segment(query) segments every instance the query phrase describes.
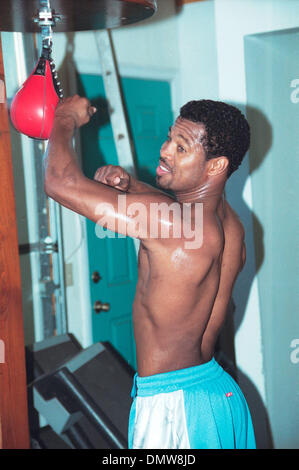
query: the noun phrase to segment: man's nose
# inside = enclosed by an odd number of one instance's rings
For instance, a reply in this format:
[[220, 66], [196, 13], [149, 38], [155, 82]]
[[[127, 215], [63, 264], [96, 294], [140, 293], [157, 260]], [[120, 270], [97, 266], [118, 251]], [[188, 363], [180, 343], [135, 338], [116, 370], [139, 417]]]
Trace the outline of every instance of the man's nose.
[[171, 145], [171, 143], [166, 141], [161, 148], [160, 152], [160, 156], [165, 159], [169, 160], [169, 161], [173, 159], [173, 149]]

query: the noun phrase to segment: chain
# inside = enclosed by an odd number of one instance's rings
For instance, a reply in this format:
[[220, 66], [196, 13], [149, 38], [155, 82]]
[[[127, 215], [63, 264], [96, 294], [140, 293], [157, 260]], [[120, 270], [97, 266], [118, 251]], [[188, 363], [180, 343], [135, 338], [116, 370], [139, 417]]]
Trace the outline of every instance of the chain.
[[54, 10], [52, 10], [50, 4], [50, 0], [39, 0], [40, 6], [38, 13], [34, 18], [34, 22], [38, 24], [41, 28], [42, 44], [42, 57], [49, 60], [51, 70], [56, 90], [59, 97], [61, 100], [63, 97], [63, 91], [58, 80], [58, 76], [56, 71], [54, 62], [51, 56], [52, 50], [52, 43], [53, 29], [56, 25], [56, 21], [60, 20], [62, 18], [58, 15], [54, 14]]

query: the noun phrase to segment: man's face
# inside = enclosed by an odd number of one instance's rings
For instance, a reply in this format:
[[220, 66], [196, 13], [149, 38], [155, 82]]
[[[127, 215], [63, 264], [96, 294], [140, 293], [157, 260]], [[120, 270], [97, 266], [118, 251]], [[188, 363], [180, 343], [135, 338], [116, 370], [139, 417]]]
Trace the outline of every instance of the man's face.
[[195, 189], [200, 186], [206, 165], [205, 153], [202, 142], [206, 132], [203, 124], [198, 124], [188, 120], [179, 117], [174, 124], [169, 130], [168, 138], [161, 148], [159, 165], [156, 170], [156, 182], [162, 188], [174, 191], [186, 191]]

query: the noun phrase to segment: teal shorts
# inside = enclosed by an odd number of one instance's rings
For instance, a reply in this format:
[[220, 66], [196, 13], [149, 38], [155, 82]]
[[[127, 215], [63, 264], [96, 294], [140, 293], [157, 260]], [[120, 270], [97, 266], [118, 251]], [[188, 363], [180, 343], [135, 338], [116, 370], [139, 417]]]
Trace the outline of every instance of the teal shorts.
[[236, 382], [214, 359], [201, 365], [145, 377], [135, 375], [132, 393], [133, 402], [130, 411], [128, 440], [130, 449], [256, 449], [254, 433], [250, 413], [245, 399], [242, 392]]

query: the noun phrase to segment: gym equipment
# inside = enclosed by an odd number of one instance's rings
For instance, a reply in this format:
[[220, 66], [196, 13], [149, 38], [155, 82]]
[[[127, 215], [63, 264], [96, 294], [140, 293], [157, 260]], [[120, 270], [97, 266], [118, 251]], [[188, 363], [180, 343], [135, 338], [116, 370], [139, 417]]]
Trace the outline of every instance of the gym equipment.
[[82, 351], [82, 347], [75, 337], [71, 334], [62, 334], [64, 335], [52, 336], [31, 345], [27, 345], [25, 349], [26, 355], [26, 367], [27, 381], [30, 383], [36, 379], [55, 370], [61, 364], [73, 358], [77, 354]]
[[[150, 17], [154, 14], [157, 8], [157, 4], [156, 0], [56, 0], [50, 0], [52, 10], [52, 14], [57, 22], [56, 28], [56, 32], [97, 30], [102, 29], [110, 29], [134, 23]], [[40, 32], [37, 22], [38, 18], [39, 0], [7, 0], [0, 2], [0, 31], [7, 31], [34, 32]], [[44, 10], [44, 17], [49, 16], [50, 13]], [[45, 0], [44, 4], [50, 3]]]
[[130, 396], [134, 372], [108, 342], [97, 343], [83, 350], [73, 335], [63, 335], [56, 337], [49, 338], [28, 348], [27, 355], [27, 369], [31, 367], [31, 377], [36, 377], [29, 385], [29, 390], [33, 395], [33, 406], [47, 421], [52, 430], [71, 448], [90, 449], [127, 448], [127, 436], [129, 413], [132, 400]]
[[59, 100], [63, 97], [62, 90], [59, 86], [60, 82], [58, 81], [54, 63], [51, 57], [51, 48], [43, 46], [42, 53], [33, 72], [25, 82], [12, 100], [10, 111], [11, 120], [16, 130], [32, 138], [44, 140], [48, 139], [52, 129], [55, 111]]
[[16, 130], [32, 138], [43, 140], [48, 140], [52, 129], [56, 106], [63, 95], [51, 55], [52, 49], [52, 31], [54, 27], [58, 31], [71, 31], [92, 30], [117, 27], [133, 23], [149, 17], [156, 11], [156, 0], [84, 0], [38, 0], [12, 0], [0, 3], [0, 30], [28, 31], [35, 32], [41, 30], [42, 40], [42, 54], [33, 72], [18, 91], [11, 104], [11, 120]]
[[40, 6], [37, 17], [33, 18], [34, 22], [37, 23], [41, 30], [42, 40], [42, 52], [37, 64], [33, 72], [25, 82], [12, 100], [10, 112], [11, 120], [16, 130], [30, 137], [43, 140], [48, 140], [52, 129], [55, 112], [59, 99], [63, 98], [62, 88], [59, 88], [60, 82], [57, 80], [58, 76], [55, 70], [54, 62], [51, 56], [52, 48], [52, 30], [59, 18], [51, 8], [49, 0], [40, 0]]

